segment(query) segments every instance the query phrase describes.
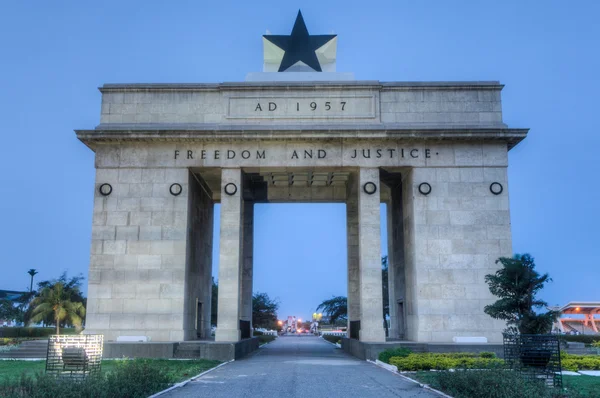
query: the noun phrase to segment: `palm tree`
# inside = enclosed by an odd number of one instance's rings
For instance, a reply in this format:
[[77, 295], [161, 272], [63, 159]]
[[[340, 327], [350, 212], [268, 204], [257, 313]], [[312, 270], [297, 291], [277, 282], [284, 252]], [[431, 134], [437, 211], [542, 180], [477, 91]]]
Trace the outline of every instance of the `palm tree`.
[[85, 315], [85, 308], [82, 302], [71, 302], [71, 295], [62, 282], [56, 282], [42, 290], [39, 296], [32, 301], [33, 311], [29, 323], [36, 323], [42, 321], [51, 315], [56, 323], [56, 333], [59, 334], [60, 330], [60, 322], [66, 321], [72, 324], [78, 329], [80, 329]]
[[339, 296], [323, 301], [316, 309], [317, 313], [320, 310], [328, 316], [331, 324], [335, 324], [338, 321], [342, 321], [347, 319], [347, 298], [344, 296]]
[[31, 277], [30, 290], [30, 294], [32, 291], [33, 281], [34, 275], [36, 275], [38, 273], [36, 269], [31, 269], [27, 272]]

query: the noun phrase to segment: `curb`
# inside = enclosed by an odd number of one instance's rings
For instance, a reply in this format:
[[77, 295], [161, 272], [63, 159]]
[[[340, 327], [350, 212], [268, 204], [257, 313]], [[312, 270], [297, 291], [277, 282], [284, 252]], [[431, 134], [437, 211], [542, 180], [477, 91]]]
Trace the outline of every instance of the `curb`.
[[[366, 361], [374, 365], [386, 370], [407, 381], [417, 384], [424, 389], [428, 390], [445, 398], [453, 398], [453, 397], [433, 388], [426, 384], [423, 384], [418, 381], [401, 374], [385, 366], [379, 364], [375, 361], [367, 360]], [[390, 366], [390, 365], [384, 364]]]
[[191, 378], [175, 384], [172, 386], [166, 389], [156, 393], [148, 397], [149, 398], [154, 398], [160, 396], [177, 388], [179, 388], [185, 386], [186, 384], [211, 372], [234, 361], [235, 360], [231, 360], [226, 362], [225, 362], [205, 371]]
[[337, 344], [329, 342], [329, 341], [325, 339], [321, 336], [318, 337], [323, 340], [325, 342], [329, 344], [334, 346], [335, 347], [339, 349], [341, 348], [341, 346], [339, 347], [338, 348]]
[[272, 343], [277, 340], [278, 336], [277, 337], [277, 338], [273, 340], [262, 345], [259, 344], [258, 350], [259, 349], [260, 349]]

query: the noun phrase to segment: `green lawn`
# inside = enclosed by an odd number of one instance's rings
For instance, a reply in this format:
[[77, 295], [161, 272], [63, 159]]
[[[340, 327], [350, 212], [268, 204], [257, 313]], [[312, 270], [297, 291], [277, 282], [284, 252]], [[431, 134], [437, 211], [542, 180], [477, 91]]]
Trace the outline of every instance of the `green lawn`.
[[[200, 360], [178, 360], [156, 359], [151, 361], [164, 369], [178, 382], [190, 378], [219, 364], [219, 361], [198, 359]], [[32, 374], [45, 371], [45, 361], [0, 360], [0, 382], [9, 379], [18, 379], [23, 373]], [[102, 372], [110, 372], [116, 365], [124, 360], [102, 360]]]
[[[581, 376], [563, 376], [563, 387], [567, 393], [564, 398], [574, 396], [578, 398], [583, 397], [595, 398], [600, 396], [600, 377], [580, 375]], [[418, 371], [420, 372], [406, 374], [407, 376], [425, 384], [435, 385], [435, 379], [438, 372]], [[569, 394], [569, 392], [574, 392], [574, 394]]]
[[591, 397], [596, 397], [600, 396], [600, 377], [590, 376], [580, 375], [582, 376], [563, 376], [563, 387], [569, 390], [577, 391], [583, 395]]

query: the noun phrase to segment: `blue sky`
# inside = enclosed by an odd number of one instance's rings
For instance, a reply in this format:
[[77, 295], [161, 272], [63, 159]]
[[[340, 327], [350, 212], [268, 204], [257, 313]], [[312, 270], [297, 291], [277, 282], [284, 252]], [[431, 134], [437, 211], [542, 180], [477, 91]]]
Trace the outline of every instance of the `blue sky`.
[[[0, 149], [0, 289], [26, 289], [29, 284], [28, 268], [38, 268], [40, 280], [58, 276], [63, 271], [87, 274], [90, 241], [94, 174], [93, 153], [76, 139], [72, 129], [94, 127], [99, 123], [100, 95], [96, 88], [105, 83], [156, 82], [209, 82], [242, 81], [247, 72], [262, 70], [262, 36], [268, 28], [273, 34], [289, 34], [300, 6], [311, 34], [338, 33], [338, 71], [354, 72], [357, 79], [391, 81], [496, 80], [506, 85], [503, 94], [504, 121], [511, 127], [531, 127], [529, 138], [510, 152], [510, 191], [514, 252], [532, 252], [541, 271], [549, 272], [554, 280], [542, 294], [552, 305], [572, 300], [600, 300], [598, 239], [600, 190], [598, 182], [598, 149], [600, 141], [597, 123], [600, 87], [599, 23], [600, 4], [596, 1], [492, 2], [470, 1], [312, 1], [292, 2], [270, 1], [105, 1], [100, 2], [64, 1], [5, 1], [0, 4], [0, 107], [2, 142]], [[281, 299], [281, 316], [296, 314], [305, 318], [322, 298], [345, 293], [345, 226], [343, 206], [294, 205], [257, 207], [255, 288]]]

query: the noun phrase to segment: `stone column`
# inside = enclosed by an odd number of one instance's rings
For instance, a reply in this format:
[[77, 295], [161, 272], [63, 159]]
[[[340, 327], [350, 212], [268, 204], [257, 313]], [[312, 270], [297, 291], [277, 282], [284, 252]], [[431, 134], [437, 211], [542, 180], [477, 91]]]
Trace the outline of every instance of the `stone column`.
[[[359, 254], [360, 296], [360, 307], [361, 319], [360, 342], [385, 342], [385, 331], [383, 327], [383, 310], [380, 235], [380, 180], [378, 168], [359, 168], [358, 199], [358, 224]], [[367, 183], [374, 183], [377, 191], [372, 194], [367, 194], [363, 188]]]
[[242, 320], [251, 322], [251, 332], [252, 330], [252, 305], [253, 283], [253, 243], [254, 209], [254, 202], [247, 201], [249, 202], [243, 202], [243, 244], [242, 277], [241, 314], [241, 318]]
[[[401, 177], [399, 176], [391, 182], [390, 191], [390, 199], [387, 206], [388, 252], [388, 273], [389, 289], [390, 323], [389, 338], [404, 338], [405, 321], [404, 310], [403, 311], [405, 297], [404, 239], [403, 222], [402, 195], [402, 190]], [[399, 301], [403, 303], [403, 307], [400, 307]]]
[[[221, 342], [236, 342], [240, 340], [240, 331], [239, 327], [241, 295], [241, 273], [240, 269], [242, 257], [243, 222], [242, 191], [242, 173], [240, 168], [227, 169], [223, 168], [221, 176], [221, 209], [220, 236], [218, 308], [218, 322], [215, 340]], [[234, 195], [229, 195], [224, 192], [226, 184], [233, 184], [238, 188]]]
[[[397, 315], [395, 311], [395, 304], [397, 301], [395, 293], [396, 288], [395, 285], [394, 252], [394, 242], [393, 235], [394, 229], [392, 213], [393, 213], [393, 203], [391, 189], [384, 184], [381, 184], [382, 194], [385, 189], [386, 193], [386, 199], [382, 202], [386, 204], [387, 231], [386, 229], [388, 248], [388, 256], [387, 260], [388, 264], [388, 299], [390, 323], [387, 335], [391, 338], [396, 338], [398, 334], [397, 321]], [[385, 302], [385, 297], [382, 298]]]
[[350, 322], [360, 320], [359, 260], [358, 241], [358, 208], [357, 185], [357, 178], [351, 176], [348, 182], [348, 195], [346, 205], [347, 237], [347, 249], [348, 285], [347, 299], [348, 317], [348, 330], [352, 329]]

